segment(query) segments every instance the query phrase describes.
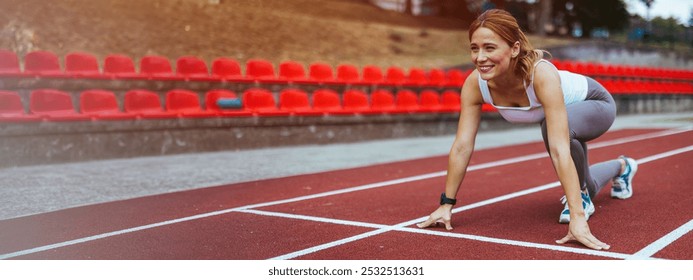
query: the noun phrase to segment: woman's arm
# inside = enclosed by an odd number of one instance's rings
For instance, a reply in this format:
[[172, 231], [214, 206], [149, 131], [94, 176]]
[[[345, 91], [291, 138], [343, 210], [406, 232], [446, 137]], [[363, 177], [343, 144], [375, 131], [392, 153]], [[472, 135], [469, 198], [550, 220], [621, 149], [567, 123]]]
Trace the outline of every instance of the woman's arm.
[[[463, 86], [461, 94], [461, 109], [456, 136], [449, 154], [448, 166], [445, 189], [445, 196], [452, 199], [456, 198], [457, 193], [465, 175], [473, 151], [481, 114], [481, 104], [483, 103], [478, 84], [478, 73], [475, 69], [467, 78]], [[422, 228], [427, 227], [437, 222], [442, 221], [448, 230], [452, 229], [451, 222], [451, 210], [454, 205], [448, 204], [442, 205], [430, 215], [427, 221], [417, 224]]]
[[555, 170], [566, 195], [571, 220], [568, 234], [559, 244], [574, 239], [593, 249], [608, 249], [608, 245], [596, 239], [589, 231], [581, 198], [578, 174], [571, 155], [568, 119], [566, 108], [564, 101], [558, 72], [552, 67], [544, 63], [539, 63], [535, 69], [534, 88], [537, 97], [544, 108], [548, 142], [550, 156]]
[[481, 106], [483, 103], [478, 84], [478, 74], [475, 70], [466, 80], [461, 93], [461, 109], [456, 136], [449, 154], [445, 191], [447, 198], [455, 198], [459, 189], [461, 183], [464, 179], [469, 162], [474, 149], [476, 136], [481, 116]]

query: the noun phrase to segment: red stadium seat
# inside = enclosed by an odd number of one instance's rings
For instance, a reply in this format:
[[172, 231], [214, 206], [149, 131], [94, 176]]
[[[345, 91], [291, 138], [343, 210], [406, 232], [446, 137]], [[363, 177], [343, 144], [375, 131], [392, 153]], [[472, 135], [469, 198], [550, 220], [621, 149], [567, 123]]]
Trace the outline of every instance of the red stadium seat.
[[176, 79], [173, 73], [170, 61], [167, 57], [154, 55], [148, 55], [141, 58], [140, 63], [140, 74], [150, 79]]
[[90, 116], [83, 115], [76, 112], [73, 103], [72, 97], [69, 93], [53, 89], [38, 89], [31, 92], [30, 97], [30, 110], [32, 114], [39, 116], [47, 120], [54, 121], [70, 121], [89, 120]]
[[128, 56], [120, 54], [108, 54], [104, 60], [104, 66], [103, 75], [108, 77], [115, 78], [135, 78], [142, 77], [136, 72], [133, 60]]
[[397, 109], [396, 107], [394, 95], [388, 90], [379, 89], [371, 93], [371, 107], [372, 111], [382, 113], [394, 113]]
[[205, 95], [205, 105], [207, 111], [216, 113], [217, 115], [224, 116], [248, 116], [252, 114], [250, 111], [246, 110], [242, 103], [240, 108], [223, 108], [218, 105], [218, 101], [221, 99], [239, 99], [236, 93], [232, 91], [223, 89], [215, 89], [208, 91]]
[[337, 82], [341, 83], [350, 84], [358, 83], [359, 81], [359, 72], [357, 67], [353, 65], [347, 64], [340, 64], [337, 68]]
[[439, 112], [442, 108], [440, 99], [440, 95], [435, 91], [431, 90], [423, 90], [420, 95], [421, 111], [424, 112]]
[[445, 72], [441, 69], [430, 69], [428, 75], [428, 85], [437, 87], [444, 86], [446, 83], [446, 79]]
[[402, 112], [413, 113], [420, 111], [420, 106], [417, 94], [410, 90], [398, 90], [395, 100], [396, 107], [398, 112]]
[[323, 83], [326, 82], [334, 82], [333, 71], [331, 65], [325, 63], [315, 62], [310, 65], [309, 70], [309, 76], [311, 81]]
[[209, 70], [205, 61], [195, 56], [181, 56], [176, 61], [176, 73], [179, 77], [183, 77], [187, 80], [210, 80]]
[[126, 113], [135, 113], [139, 118], [174, 118], [178, 116], [174, 113], [166, 112], [162, 109], [160, 97], [157, 93], [146, 90], [135, 89], [135, 90], [126, 91], [124, 107]]
[[237, 60], [229, 58], [221, 57], [213, 60], [211, 70], [211, 76], [215, 79], [219, 79], [223, 81], [239, 81], [248, 80], [243, 76], [239, 62]]
[[80, 106], [82, 114], [93, 118], [94, 119], [113, 120], [132, 119], [136, 118], [136, 114], [126, 113], [122, 112], [119, 108], [115, 94], [113, 92], [104, 90], [86, 90], [80, 94]]
[[363, 73], [362, 82], [368, 84], [375, 85], [379, 84], [383, 82], [383, 77], [382, 70], [378, 66], [368, 65], [363, 68]]
[[460, 87], [463, 85], [466, 78], [468, 74], [461, 70], [457, 69], [452, 69], [447, 71], [447, 81], [446, 86], [456, 87]]
[[293, 115], [309, 115], [320, 114], [315, 112], [314, 112], [310, 104], [308, 94], [304, 91], [300, 89], [289, 88], [281, 91], [279, 105], [280, 103], [280, 110], [281, 110]]
[[23, 74], [20, 68], [19, 60], [15, 52], [8, 50], [0, 49], [0, 76], [20, 76]]
[[399, 68], [400, 67], [390, 66], [386, 71], [385, 79], [385, 83], [389, 85], [403, 85], [406, 81], [406, 77], [404, 73], [403, 69]]
[[460, 112], [461, 108], [461, 102], [460, 93], [457, 91], [451, 90], [447, 90], [442, 93], [441, 97], [442, 111], [447, 112], [451, 112], [453, 113]]
[[353, 89], [349, 89], [344, 92], [343, 97], [343, 102], [344, 112], [356, 114], [357, 113], [370, 113], [371, 111], [367, 94], [360, 90]]
[[54, 53], [49, 51], [33, 51], [26, 54], [24, 61], [25, 73], [32, 75], [40, 76], [59, 77], [66, 77], [65, 73], [62, 70], [60, 65], [58, 56]]
[[406, 83], [407, 85], [416, 86], [422, 86], [428, 84], [428, 80], [427, 78], [424, 70], [420, 68], [410, 68]]
[[11, 122], [32, 121], [36, 121], [41, 119], [37, 116], [33, 115], [27, 115], [24, 108], [22, 103], [21, 98], [17, 92], [11, 91], [6, 91], [0, 90], [0, 122]]
[[277, 78], [275, 75], [274, 67], [272, 63], [268, 61], [260, 59], [251, 59], [246, 62], [246, 77], [252, 80], [259, 82], [278, 82]]
[[78, 52], [73, 52], [66, 55], [65, 60], [65, 71], [69, 76], [77, 78], [83, 77], [90, 78], [98, 78], [102, 77], [99, 67], [97, 59], [94, 55], [88, 53]]
[[312, 97], [313, 103], [313, 109], [319, 113], [328, 114], [338, 114], [343, 113], [343, 109], [341, 103], [339, 94], [333, 90], [329, 89], [319, 89], [314, 92]]
[[292, 82], [305, 82], [306, 80], [305, 68], [301, 63], [294, 61], [285, 61], [279, 64], [279, 78], [285, 81]]
[[195, 92], [183, 89], [176, 89], [166, 92], [166, 112], [175, 113], [180, 117], [211, 117], [217, 114], [214, 112], [208, 112], [201, 109], [200, 102], [200, 96]]
[[269, 91], [265, 89], [259, 88], [250, 88], [245, 91], [243, 97], [243, 101], [246, 107], [254, 114], [262, 116], [268, 116], [287, 115], [287, 113], [278, 109], [273, 94]]

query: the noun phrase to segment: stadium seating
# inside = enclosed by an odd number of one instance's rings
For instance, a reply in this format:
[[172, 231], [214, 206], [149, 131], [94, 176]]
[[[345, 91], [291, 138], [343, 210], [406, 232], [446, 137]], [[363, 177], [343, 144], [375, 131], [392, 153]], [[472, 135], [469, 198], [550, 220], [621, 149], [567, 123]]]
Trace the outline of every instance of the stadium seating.
[[172, 118], [177, 117], [177, 113], [165, 112], [162, 108], [161, 101], [159, 96], [157, 93], [146, 90], [138, 89], [128, 91], [125, 95], [124, 108], [124, 112], [136, 114], [138, 118]]
[[176, 75], [183, 78], [187, 80], [196, 80], [211, 81], [209, 71], [207, 65], [205, 61], [195, 56], [181, 56], [176, 61]]
[[386, 71], [384, 83], [388, 85], [395, 86], [403, 85], [406, 81], [406, 76], [404, 73], [403, 69], [400, 68], [395, 66], [390, 66], [392, 67], [388, 67]]
[[412, 67], [409, 71], [407, 78], [406, 85], [409, 86], [423, 86], [428, 84], [428, 80], [425, 73], [424, 69]]
[[17, 92], [0, 90], [0, 122], [13, 122], [32, 121], [36, 121], [41, 119], [37, 116], [33, 115], [27, 115], [24, 108], [22, 103], [21, 98]]
[[332, 68], [333, 67], [326, 63], [317, 62], [310, 64], [309, 71], [309, 77], [311, 81], [319, 83], [327, 83], [334, 82], [334, 77]]
[[0, 76], [20, 76], [23, 74], [20, 68], [19, 60], [15, 52], [7, 50], [0, 49]]
[[440, 69], [430, 69], [428, 75], [428, 85], [431, 86], [438, 87], [445, 86], [446, 84], [446, 75], [444, 71]]
[[360, 81], [359, 71], [357, 67], [353, 65], [349, 64], [341, 64], [337, 66], [337, 79], [336, 77], [337, 82], [345, 84], [354, 84]]
[[110, 54], [105, 57], [104, 64], [103, 75], [112, 79], [135, 78], [142, 77], [136, 72], [133, 60], [128, 56], [120, 54]]
[[274, 67], [272, 63], [266, 60], [258, 59], [251, 59], [246, 62], [246, 77], [256, 82], [278, 82], [277, 78], [275, 75]]
[[294, 61], [285, 61], [279, 64], [279, 79], [289, 82], [305, 82], [306, 80], [305, 68], [301, 63]]
[[287, 88], [280, 92], [280, 100], [279, 102], [281, 111], [284, 111], [292, 115], [307, 115], [314, 114], [310, 104], [308, 94], [304, 91], [300, 89], [291, 88]]
[[465, 80], [468, 75], [468, 74], [461, 70], [457, 69], [452, 69], [447, 71], [447, 81], [445, 85], [447, 86], [454, 87], [459, 87], [463, 86]]
[[369, 99], [368, 95], [364, 92], [360, 90], [354, 89], [348, 89], [343, 94], [343, 107], [345, 113], [364, 114], [371, 113], [372, 111], [369, 104]]
[[333, 90], [329, 89], [317, 89], [313, 94], [312, 98], [314, 111], [324, 114], [340, 114], [344, 113], [338, 93]]
[[423, 90], [420, 95], [420, 100], [421, 112], [439, 112], [442, 108], [440, 99], [440, 95], [436, 91], [432, 90]]
[[98, 78], [102, 77], [98, 62], [96, 57], [91, 54], [82, 52], [73, 52], [65, 55], [65, 71], [68, 76], [75, 78]]
[[378, 89], [371, 93], [371, 109], [373, 112], [384, 113], [393, 113], [397, 111], [394, 95], [390, 91], [382, 89]]
[[211, 74], [212, 78], [217, 79], [223, 81], [241, 81], [248, 80], [242, 75], [240, 64], [235, 59], [223, 57], [213, 59], [211, 70]]
[[454, 90], [447, 90], [442, 93], [441, 98], [441, 103], [442, 107], [441, 111], [445, 112], [449, 112], [453, 113], [460, 112], [461, 108], [461, 100], [459, 92]]
[[176, 78], [172, 70], [171, 64], [168, 58], [163, 56], [153, 55], [148, 55], [141, 58], [140, 63], [140, 74], [147, 78], [152, 79], [156, 79], [171, 80]]
[[30, 112], [34, 115], [38, 116], [46, 120], [53, 121], [73, 121], [90, 120], [90, 117], [86, 115], [80, 114], [75, 110], [72, 98], [70, 94], [63, 91], [52, 89], [38, 89], [31, 92], [30, 97]]
[[54, 53], [49, 51], [31, 51], [25, 55], [24, 60], [24, 73], [35, 76], [52, 77], [67, 77], [63, 71], [60, 65], [58, 56]]
[[89, 90], [83, 91], [80, 95], [80, 108], [82, 114], [90, 117], [95, 120], [113, 120], [136, 119], [136, 114], [122, 112], [119, 108], [116, 96], [113, 92], [104, 90], [94, 89], [96, 90]]
[[235, 92], [229, 90], [223, 89], [215, 89], [208, 91], [205, 95], [205, 106], [207, 111], [212, 112], [218, 115], [223, 117], [240, 116], [249, 116], [253, 114], [250, 111], [246, 110], [242, 102], [240, 108], [223, 108], [218, 105], [218, 101], [221, 99], [240, 99]]
[[250, 110], [253, 114], [261, 116], [277, 116], [288, 115], [287, 112], [279, 110], [273, 95], [270, 91], [262, 88], [251, 88], [244, 91], [243, 100], [244, 104], [248, 110]]
[[218, 115], [214, 112], [203, 111], [200, 104], [200, 98], [197, 93], [189, 90], [181, 89], [175, 89], [167, 92], [166, 95], [166, 103], [165, 101], [166, 112], [177, 114], [180, 117], [212, 117]]
[[419, 112], [421, 108], [419, 103], [417, 94], [410, 90], [405, 89], [403, 90], [399, 90], [396, 95], [395, 100], [396, 107], [398, 112], [407, 113], [415, 113]]
[[382, 83], [383, 82], [383, 78], [382, 69], [377, 66], [372, 65], [368, 65], [363, 67], [363, 76], [361, 81], [364, 83], [372, 85], [377, 85]]

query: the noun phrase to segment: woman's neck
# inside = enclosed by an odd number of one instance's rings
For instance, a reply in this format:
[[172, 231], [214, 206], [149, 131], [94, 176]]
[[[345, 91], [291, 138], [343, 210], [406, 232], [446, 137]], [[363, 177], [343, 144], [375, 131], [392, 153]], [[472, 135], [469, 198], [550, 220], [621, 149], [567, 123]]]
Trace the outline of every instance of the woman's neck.
[[512, 89], [517, 87], [521, 85], [524, 87], [524, 83], [523, 78], [516, 75], [510, 71], [506, 74], [492, 79], [493, 84], [497, 87], [499, 88]]

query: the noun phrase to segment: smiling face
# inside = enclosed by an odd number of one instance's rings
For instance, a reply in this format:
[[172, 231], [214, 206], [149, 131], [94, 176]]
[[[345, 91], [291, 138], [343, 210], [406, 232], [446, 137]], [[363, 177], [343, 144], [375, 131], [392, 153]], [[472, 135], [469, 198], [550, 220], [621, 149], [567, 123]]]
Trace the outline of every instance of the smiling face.
[[471, 53], [472, 61], [475, 65], [482, 79], [489, 80], [507, 75], [513, 75], [513, 69], [511, 69], [511, 60], [517, 56], [520, 50], [520, 46], [519, 42], [515, 42], [512, 46], [505, 41], [497, 34], [490, 29], [485, 27], [480, 27], [471, 35]]

